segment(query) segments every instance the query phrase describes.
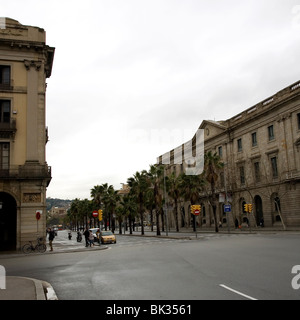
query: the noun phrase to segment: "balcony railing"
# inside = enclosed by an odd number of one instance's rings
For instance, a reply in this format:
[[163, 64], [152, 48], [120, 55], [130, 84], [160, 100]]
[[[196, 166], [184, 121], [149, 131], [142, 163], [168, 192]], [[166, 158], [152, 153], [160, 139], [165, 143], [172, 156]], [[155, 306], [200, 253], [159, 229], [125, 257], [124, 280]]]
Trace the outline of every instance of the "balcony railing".
[[0, 179], [51, 179], [51, 167], [46, 165], [42, 165], [36, 164], [34, 165], [27, 165], [11, 166], [7, 167], [3, 166], [0, 169]]
[[14, 137], [15, 134], [17, 130], [16, 125], [16, 119], [12, 118], [7, 122], [0, 122], [0, 137], [3, 138], [9, 138]]

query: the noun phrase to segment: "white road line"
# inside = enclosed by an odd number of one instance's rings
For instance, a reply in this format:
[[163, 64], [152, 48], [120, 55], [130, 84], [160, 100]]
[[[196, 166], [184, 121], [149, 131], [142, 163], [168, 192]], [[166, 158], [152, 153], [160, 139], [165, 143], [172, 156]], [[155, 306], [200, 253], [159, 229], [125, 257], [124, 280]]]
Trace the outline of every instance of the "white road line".
[[242, 293], [227, 286], [223, 284], [218, 285], [228, 290], [233, 292], [246, 298], [252, 300], [259, 300], [248, 295]]

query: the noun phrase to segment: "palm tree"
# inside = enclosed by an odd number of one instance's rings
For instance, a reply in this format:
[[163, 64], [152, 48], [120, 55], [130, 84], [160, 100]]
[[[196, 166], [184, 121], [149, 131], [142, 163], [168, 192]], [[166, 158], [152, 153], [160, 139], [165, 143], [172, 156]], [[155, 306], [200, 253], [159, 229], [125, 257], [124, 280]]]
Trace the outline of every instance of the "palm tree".
[[216, 214], [216, 210], [217, 206], [216, 201], [216, 195], [215, 188], [218, 177], [218, 172], [224, 167], [224, 163], [221, 160], [219, 156], [216, 152], [214, 154], [210, 151], [204, 154], [204, 170], [203, 174], [205, 178], [205, 179], [210, 185], [210, 190], [211, 192], [210, 197], [210, 201], [213, 211], [214, 220], [215, 224], [215, 231], [217, 232], [219, 231], [218, 226]]
[[111, 185], [110, 185], [103, 196], [103, 201], [105, 205], [105, 207], [109, 214], [109, 223], [112, 222], [110, 226], [112, 230], [113, 233], [115, 229], [115, 211], [117, 204], [117, 203], [120, 199], [120, 197], [118, 193], [118, 191], [115, 191], [113, 186]]
[[68, 222], [74, 223], [76, 226], [77, 230], [78, 230], [80, 222], [82, 222], [84, 217], [80, 216], [79, 205], [80, 201], [77, 197], [76, 199], [72, 201], [70, 208], [68, 211]]
[[84, 200], [80, 200], [79, 205], [79, 214], [83, 217], [83, 221], [85, 216], [85, 223], [87, 229], [89, 224], [91, 228], [91, 221], [92, 215], [93, 205], [92, 201], [87, 199], [82, 199]]
[[137, 205], [135, 199], [132, 195], [128, 194], [127, 194], [125, 195], [124, 195], [120, 202], [120, 204], [122, 208], [123, 216], [125, 216], [129, 221], [129, 226], [130, 234], [132, 234], [132, 224], [137, 213]]
[[104, 184], [95, 186], [91, 189], [91, 196], [93, 199], [96, 205], [101, 209], [101, 201], [104, 194], [108, 187], [107, 183]]
[[166, 178], [166, 186], [168, 193], [168, 194], [174, 201], [174, 215], [175, 219], [176, 231], [179, 232], [178, 213], [178, 200], [180, 197], [181, 192], [180, 185], [182, 181], [181, 176], [176, 177], [176, 175], [173, 171], [173, 173], [167, 177]]
[[[101, 207], [101, 203], [105, 188], [105, 186], [103, 183], [102, 185], [98, 185], [94, 186], [91, 190], [91, 196], [95, 205], [95, 206], [97, 210], [102, 209]], [[100, 229], [100, 222], [98, 219], [98, 226]]]
[[143, 215], [144, 207], [145, 194], [149, 186], [149, 180], [147, 176], [147, 172], [144, 170], [140, 172], [136, 172], [133, 176], [133, 177], [128, 178], [127, 183], [131, 189], [130, 194], [135, 196], [136, 201], [139, 207], [140, 220], [141, 224], [141, 234], [144, 235], [144, 213]]
[[152, 188], [149, 188], [146, 192], [145, 196], [145, 200], [144, 202], [146, 210], [150, 212], [150, 217], [151, 231], [153, 231], [154, 221], [153, 217], [153, 213], [155, 210], [155, 206], [154, 193]]
[[163, 182], [164, 168], [163, 166], [159, 165], [150, 165], [150, 166], [149, 170], [147, 174], [149, 179], [151, 189], [153, 193], [154, 207], [156, 215], [156, 225], [157, 235], [160, 235], [159, 219], [159, 215], [162, 204], [161, 186]]
[[[180, 178], [180, 182], [179, 184], [181, 192], [183, 195], [186, 201], [188, 201], [189, 200], [191, 205], [197, 204], [197, 201], [198, 203], [200, 197], [200, 193], [202, 190], [204, 183], [203, 179], [201, 175], [191, 175], [181, 174], [179, 180]], [[196, 231], [195, 226], [195, 217], [193, 214], [193, 230]]]

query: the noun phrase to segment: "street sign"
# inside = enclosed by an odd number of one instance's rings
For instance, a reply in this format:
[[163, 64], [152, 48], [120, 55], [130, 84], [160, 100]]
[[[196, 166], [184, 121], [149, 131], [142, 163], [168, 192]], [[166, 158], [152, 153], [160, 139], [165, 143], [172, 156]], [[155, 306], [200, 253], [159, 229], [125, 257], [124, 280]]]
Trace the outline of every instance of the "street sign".
[[94, 218], [98, 217], [98, 211], [96, 210], [94, 210], [92, 214]]
[[39, 220], [40, 220], [41, 217], [41, 213], [38, 211], [36, 211], [36, 219]]
[[224, 212], [231, 212], [231, 205], [224, 205]]
[[198, 216], [199, 214], [200, 216], [200, 210], [196, 209], [194, 212], [194, 215]]

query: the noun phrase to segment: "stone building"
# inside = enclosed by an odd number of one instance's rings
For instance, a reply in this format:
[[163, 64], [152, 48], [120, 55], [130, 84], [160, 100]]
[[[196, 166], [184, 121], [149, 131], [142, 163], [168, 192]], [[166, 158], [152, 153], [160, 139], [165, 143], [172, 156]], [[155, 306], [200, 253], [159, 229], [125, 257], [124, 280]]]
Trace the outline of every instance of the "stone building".
[[[46, 124], [46, 79], [51, 76], [52, 66], [55, 48], [46, 46], [45, 31], [38, 27], [26, 26], [13, 19], [1, 18], [0, 29], [0, 250], [13, 250], [18, 249], [29, 240], [36, 240], [37, 236], [44, 236], [46, 227], [46, 189], [51, 180], [51, 170], [46, 161], [46, 144], [48, 140], [48, 134]], [[36, 219], [40, 214], [40, 220]]]
[[[225, 168], [219, 173], [217, 189], [218, 199], [217, 215], [218, 223], [221, 222], [223, 227], [234, 227], [238, 226], [247, 227], [255, 227], [263, 223], [265, 227], [272, 227], [287, 228], [300, 227], [300, 82], [296, 82], [261, 102], [225, 121], [218, 121], [204, 120], [199, 127], [204, 135], [204, 151], [216, 152], [221, 158]], [[208, 185], [198, 199], [202, 207], [201, 213], [197, 220], [197, 224], [202, 227], [214, 227], [214, 219], [208, 197], [210, 191]], [[176, 162], [176, 154], [183, 154], [184, 146], [180, 146], [157, 158], [159, 163], [166, 163], [162, 159], [170, 159], [167, 169], [167, 173], [174, 171], [178, 173], [185, 171], [187, 159], [183, 159], [182, 163]], [[191, 221], [189, 203], [182, 203], [179, 209], [187, 221]], [[247, 213], [244, 209], [244, 204], [252, 204], [253, 208], [252, 213]], [[224, 204], [231, 204], [231, 212], [224, 213]], [[186, 144], [193, 145], [194, 138]], [[171, 215], [170, 220], [174, 219]]]

